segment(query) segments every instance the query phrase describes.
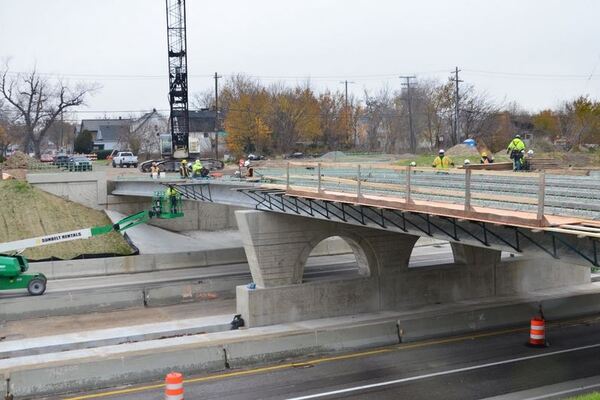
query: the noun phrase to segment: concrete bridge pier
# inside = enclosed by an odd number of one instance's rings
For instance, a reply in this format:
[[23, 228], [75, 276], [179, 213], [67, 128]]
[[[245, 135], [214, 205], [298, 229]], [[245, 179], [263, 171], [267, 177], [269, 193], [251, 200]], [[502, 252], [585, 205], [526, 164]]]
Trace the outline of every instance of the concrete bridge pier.
[[[253, 279], [256, 285], [255, 290], [244, 286], [237, 286], [237, 309], [250, 327], [360, 313], [399, 309], [409, 306], [453, 302], [469, 299], [528, 292], [533, 290], [581, 284], [591, 281], [589, 268], [564, 264], [550, 258], [544, 258], [542, 262], [521, 257], [502, 261], [500, 250], [452, 243], [454, 263], [427, 267], [409, 268], [409, 261], [417, 236], [353, 225], [284, 214], [250, 210], [236, 211], [236, 217]], [[360, 274], [351, 278], [302, 282], [303, 270], [311, 251], [323, 240], [333, 236], [342, 237], [354, 251]]]

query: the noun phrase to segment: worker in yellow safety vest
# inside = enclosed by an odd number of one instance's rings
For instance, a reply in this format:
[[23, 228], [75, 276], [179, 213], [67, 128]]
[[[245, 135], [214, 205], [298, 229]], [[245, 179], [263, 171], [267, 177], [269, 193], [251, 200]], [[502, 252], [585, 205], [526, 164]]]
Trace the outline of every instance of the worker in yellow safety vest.
[[169, 200], [170, 210], [171, 214], [176, 214], [178, 210], [177, 209], [177, 197], [178, 193], [176, 189], [169, 185], [165, 191], [165, 197]]
[[203, 167], [203, 166], [200, 160], [198, 159], [196, 159], [192, 166], [192, 177], [195, 178], [200, 178], [201, 176], [201, 171]]
[[513, 166], [514, 171], [520, 171], [523, 166], [523, 159], [525, 151], [525, 143], [521, 139], [520, 135], [516, 134], [512, 141], [509, 144], [507, 148], [507, 154], [510, 154], [510, 157], [513, 161]]
[[445, 156], [445, 151], [442, 149], [440, 149], [438, 155], [434, 160], [432, 164], [432, 167], [442, 170], [447, 169], [451, 166], [455, 166], [451, 158], [447, 156]]

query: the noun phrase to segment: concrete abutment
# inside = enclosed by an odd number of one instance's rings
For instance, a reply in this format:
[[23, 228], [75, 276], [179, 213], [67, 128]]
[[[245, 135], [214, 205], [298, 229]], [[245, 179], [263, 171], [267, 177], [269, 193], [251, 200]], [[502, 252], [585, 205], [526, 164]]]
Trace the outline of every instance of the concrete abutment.
[[[463, 300], [530, 292], [535, 290], [590, 283], [590, 271], [588, 267], [572, 265], [548, 258], [541, 261], [522, 257], [503, 259], [499, 250], [456, 243], [452, 244], [454, 263], [409, 269], [409, 259], [418, 236], [296, 216], [252, 210], [236, 211], [236, 217], [256, 289], [237, 286], [237, 312], [242, 315], [249, 327], [378, 311], [393, 310], [420, 305], [457, 302]], [[323, 240], [334, 236], [342, 237], [350, 246], [356, 257], [362, 276], [336, 280], [302, 282], [304, 265], [313, 248]]]

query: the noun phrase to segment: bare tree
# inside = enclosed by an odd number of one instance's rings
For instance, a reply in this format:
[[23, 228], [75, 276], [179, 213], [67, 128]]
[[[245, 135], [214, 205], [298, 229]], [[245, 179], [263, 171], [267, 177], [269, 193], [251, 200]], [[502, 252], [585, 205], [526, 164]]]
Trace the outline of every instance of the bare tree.
[[493, 103], [485, 92], [476, 92], [473, 86], [468, 86], [463, 93], [461, 107], [462, 126], [461, 131], [466, 137], [477, 138], [481, 137], [483, 138], [488, 137], [494, 131], [496, 123], [496, 115], [500, 112], [500, 107]]
[[213, 90], [207, 89], [207, 90], [194, 94], [191, 101], [192, 108], [197, 109], [214, 109], [215, 105], [215, 96]]
[[54, 84], [41, 77], [35, 69], [27, 74], [9, 74], [8, 65], [1, 71], [0, 92], [6, 101], [8, 108], [16, 114], [15, 118], [19, 124], [23, 125], [24, 131], [23, 145], [26, 152], [32, 144], [37, 158], [41, 155], [41, 144], [49, 129], [60, 114], [73, 107], [83, 105], [86, 95], [97, 89], [98, 85], [88, 85], [78, 84], [74, 86], [70, 86], [60, 81]]
[[384, 115], [384, 106], [379, 96], [369, 96], [369, 94], [366, 90], [364, 94], [365, 98], [365, 103], [364, 116], [366, 120], [366, 149], [369, 151], [380, 150], [382, 140], [380, 137], [382, 130]]

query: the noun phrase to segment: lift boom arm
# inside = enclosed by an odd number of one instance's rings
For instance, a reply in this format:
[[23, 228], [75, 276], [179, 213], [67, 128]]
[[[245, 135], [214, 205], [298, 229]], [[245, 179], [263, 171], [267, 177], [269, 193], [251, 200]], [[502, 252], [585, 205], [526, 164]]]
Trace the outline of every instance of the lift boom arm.
[[120, 232], [140, 224], [145, 223], [151, 218], [151, 211], [143, 211], [138, 213], [128, 216], [113, 224], [94, 227], [48, 235], [32, 238], [3, 243], [0, 243], [0, 254], [14, 251], [18, 251], [33, 247], [37, 247], [57, 243], [89, 238], [113, 232]]

